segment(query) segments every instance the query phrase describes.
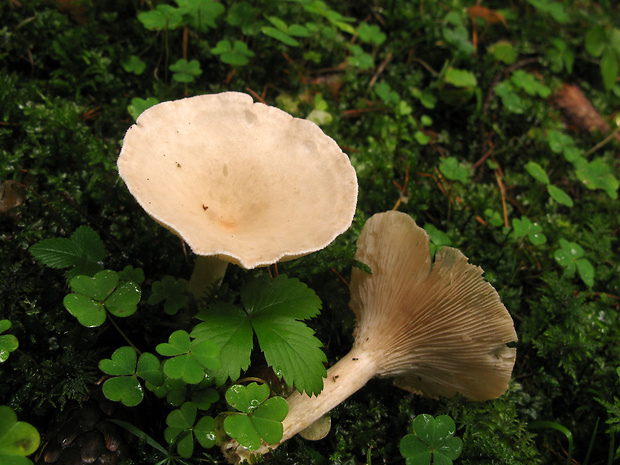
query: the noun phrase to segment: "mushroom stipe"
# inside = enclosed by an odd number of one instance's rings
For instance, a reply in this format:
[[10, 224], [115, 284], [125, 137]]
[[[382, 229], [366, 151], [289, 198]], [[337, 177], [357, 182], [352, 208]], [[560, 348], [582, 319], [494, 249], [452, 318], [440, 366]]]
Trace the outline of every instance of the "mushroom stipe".
[[431, 263], [428, 235], [407, 214], [391, 211], [374, 215], [367, 221], [357, 242], [358, 249], [355, 258], [370, 267], [372, 274], [353, 268], [350, 287], [351, 297], [350, 305], [356, 316], [355, 342], [351, 351], [327, 371], [322, 393], [312, 397], [295, 392], [288, 398], [289, 412], [283, 423], [283, 438], [278, 444], [264, 445], [257, 451], [246, 451], [232, 439], [221, 448], [231, 463], [247, 460], [254, 455], [266, 453], [310, 425], [365, 385], [372, 377], [393, 377], [398, 387], [430, 397], [462, 395], [469, 400], [479, 401], [497, 398], [507, 390], [516, 356], [516, 350], [505, 345], [517, 340], [512, 319], [493, 287], [482, 278], [482, 269], [469, 263], [466, 257], [454, 248], [444, 247], [436, 253], [435, 262]]

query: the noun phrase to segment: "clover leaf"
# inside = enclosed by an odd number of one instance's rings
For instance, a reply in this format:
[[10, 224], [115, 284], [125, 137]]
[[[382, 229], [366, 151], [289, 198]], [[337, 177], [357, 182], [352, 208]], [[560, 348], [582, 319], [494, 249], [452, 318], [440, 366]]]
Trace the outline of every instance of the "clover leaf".
[[560, 248], [554, 252], [554, 258], [560, 265], [564, 267], [564, 275], [570, 277], [574, 276], [575, 271], [577, 271], [582, 280], [588, 287], [592, 287], [594, 283], [594, 277], [595, 271], [590, 261], [584, 257], [585, 253], [582, 247], [578, 244], [574, 242], [570, 242], [562, 238], [559, 240]]
[[532, 244], [536, 246], [544, 244], [546, 241], [546, 237], [542, 231], [542, 227], [537, 223], [533, 222], [524, 216], [519, 219], [515, 218], [512, 222], [513, 228], [513, 237], [518, 238], [527, 237]]
[[156, 351], [162, 355], [172, 357], [164, 362], [164, 373], [171, 378], [176, 379], [181, 379], [189, 384], [196, 384], [202, 381], [205, 377], [205, 369], [217, 370], [222, 367], [219, 357], [220, 350], [216, 344], [209, 340], [191, 340], [189, 334], [183, 330], [178, 330], [170, 335], [169, 342], [160, 344], [156, 347]]
[[442, 415], [435, 418], [427, 414], [421, 414], [416, 417], [413, 422], [413, 434], [409, 434], [402, 438], [400, 445], [400, 451], [402, 456], [406, 458], [406, 465], [428, 465], [432, 463], [436, 465], [451, 465], [455, 459], [460, 456], [462, 449], [462, 439], [453, 436], [456, 430], [454, 422], [448, 415]]
[[249, 59], [255, 55], [247, 46], [244, 42], [237, 40], [232, 44], [227, 40], [220, 40], [215, 47], [210, 50], [212, 54], [219, 55], [222, 62], [234, 66], [243, 66], [249, 64]]
[[109, 379], [104, 382], [102, 390], [104, 394], [108, 399], [121, 402], [127, 406], [134, 406], [139, 404], [144, 396], [143, 388], [138, 379], [139, 376], [155, 386], [163, 385], [163, 375], [159, 361], [156, 356], [150, 353], [142, 353], [139, 358], [135, 350], [131, 347], [125, 346], [116, 350], [110, 359], [104, 359], [99, 362], [99, 368], [104, 372], [115, 377]]
[[205, 448], [209, 448], [215, 446], [215, 420], [209, 416], [204, 416], [196, 422], [197, 412], [197, 406], [191, 402], [186, 402], [178, 409], [174, 410], [167, 416], [166, 423], [168, 426], [164, 432], [164, 436], [167, 442], [172, 445], [176, 440], [177, 451], [181, 457], [188, 458], [192, 456], [194, 448], [194, 438], [198, 441], [201, 446]]
[[179, 59], [178, 61], [170, 65], [169, 69], [174, 72], [172, 77], [175, 81], [185, 83], [189, 83], [194, 81], [196, 77], [200, 76], [202, 72], [200, 64], [197, 60], [192, 60], [188, 62], [186, 59]]
[[130, 105], [128, 105], [127, 109], [131, 116], [137, 121], [138, 116], [147, 109], [156, 104], [159, 103], [159, 100], [153, 97], [151, 97], [144, 99], [137, 97], [131, 99]]
[[247, 386], [239, 385], [233, 385], [226, 392], [226, 399], [229, 405], [242, 413], [230, 413], [224, 420], [224, 428], [227, 434], [238, 441], [240, 445], [250, 450], [254, 450], [260, 447], [262, 440], [269, 444], [274, 444], [282, 440], [283, 430], [282, 423], [288, 412], [288, 405], [285, 399], [281, 397], [268, 398], [270, 390], [267, 384], [259, 384], [254, 382]]
[[[10, 353], [14, 351], [18, 348], [18, 341], [15, 336], [10, 334], [0, 335], [0, 363], [5, 362], [8, 358]], [[12, 324], [9, 320], [3, 318], [0, 322], [0, 333], [2, 333], [10, 328]]]
[[90, 327], [100, 326], [106, 320], [106, 310], [115, 316], [124, 317], [132, 315], [137, 309], [137, 305], [141, 297], [141, 290], [134, 282], [125, 282], [119, 286], [119, 274], [111, 270], [103, 270], [92, 276], [78, 275], [71, 279], [69, 285], [76, 292], [66, 296], [63, 301], [65, 307], [83, 326]]
[[40, 443], [40, 436], [36, 428], [26, 422], [18, 421], [15, 413], [9, 406], [0, 406], [0, 463], [14, 465], [32, 465], [32, 461], [25, 457], [35, 452], [38, 448]]
[[459, 163], [456, 157], [448, 157], [440, 161], [439, 169], [444, 176], [448, 179], [452, 181], [458, 181], [464, 184], [468, 182], [468, 180], [471, 175], [469, 168]]
[[171, 276], [166, 276], [160, 281], [153, 282], [152, 293], [148, 300], [149, 305], [154, 305], [164, 300], [164, 312], [169, 315], [175, 315], [179, 310], [187, 305], [188, 298], [186, 294], [186, 286], [184, 282]]
[[203, 320], [190, 334], [198, 340], [211, 340], [220, 348], [222, 360], [226, 360], [225, 366], [220, 370], [213, 373], [218, 384], [223, 384], [228, 378], [237, 379], [241, 370], [245, 370], [249, 366], [254, 332], [269, 365], [290, 385], [294, 384], [299, 391], [318, 394], [323, 386], [323, 378], [326, 372], [323, 364], [327, 360], [320, 348], [322, 344], [314, 335], [314, 331], [301, 321], [318, 315], [322, 303], [315, 293], [299, 280], [280, 275], [273, 279], [262, 276], [251, 280], [241, 291], [241, 302], [244, 308], [227, 303], [215, 303], [197, 317]]

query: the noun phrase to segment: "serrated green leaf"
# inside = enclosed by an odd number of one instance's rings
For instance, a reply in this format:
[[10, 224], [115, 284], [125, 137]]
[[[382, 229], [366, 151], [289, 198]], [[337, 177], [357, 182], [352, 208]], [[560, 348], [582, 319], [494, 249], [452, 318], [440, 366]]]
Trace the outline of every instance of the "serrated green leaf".
[[299, 392], [305, 391], [308, 395], [317, 394], [323, 389], [323, 378], [327, 375], [324, 365], [327, 356], [321, 351], [322, 344], [314, 335], [314, 331], [303, 323], [288, 317], [265, 315], [260, 315], [252, 319], [252, 325], [256, 333], [261, 348], [269, 365], [273, 367], [278, 376], [282, 376], [287, 384], [294, 385]]
[[83, 275], [79, 275], [70, 280], [69, 285], [76, 293], [83, 295], [97, 301], [102, 301], [106, 299], [118, 285], [119, 279], [118, 274], [111, 270], [103, 270], [96, 274], [92, 277]]
[[211, 306], [197, 317], [205, 321], [198, 324], [190, 334], [196, 341], [209, 340], [215, 343], [220, 348], [220, 359], [224, 361], [222, 368], [211, 373], [215, 378], [218, 385], [224, 384], [228, 378], [235, 380], [239, 378], [241, 370], [246, 370], [250, 363], [250, 357], [253, 346], [253, 330], [246, 313], [242, 308], [226, 303], [217, 303]]
[[81, 226], [76, 229], [76, 231], [72, 234], [71, 239], [85, 255], [89, 261], [96, 262], [102, 261], [106, 258], [107, 254], [104, 244], [99, 235], [92, 229], [86, 226]]
[[264, 275], [249, 282], [241, 291], [241, 300], [248, 315], [252, 318], [259, 315], [283, 316], [303, 320], [317, 316], [320, 312], [322, 303], [316, 293], [296, 278], [290, 278], [282, 274], [272, 279], [266, 278]]
[[37, 259], [46, 265], [53, 268], [63, 268], [76, 265], [80, 262], [82, 252], [76, 244], [69, 239], [63, 238], [50, 238], [33, 245], [29, 249], [30, 253]]
[[124, 346], [115, 350], [110, 359], [102, 359], [99, 363], [99, 369], [105, 373], [115, 376], [132, 375], [135, 373], [136, 369], [137, 359], [138, 359], [136, 351], [132, 347]]
[[137, 305], [141, 298], [141, 290], [139, 286], [132, 282], [126, 282], [119, 286], [105, 301], [105, 308], [113, 315], [119, 317], [127, 317], [133, 314], [137, 311]]
[[104, 395], [109, 399], [115, 401], [119, 401], [126, 406], [131, 407], [138, 405], [144, 397], [143, 388], [137, 379], [133, 376], [122, 376], [108, 379], [104, 383], [102, 389]]
[[106, 316], [105, 309], [103, 304], [81, 294], [68, 294], [63, 300], [63, 304], [70, 314], [77, 318], [80, 324], [87, 327], [95, 327], [99, 326], [105, 322]]

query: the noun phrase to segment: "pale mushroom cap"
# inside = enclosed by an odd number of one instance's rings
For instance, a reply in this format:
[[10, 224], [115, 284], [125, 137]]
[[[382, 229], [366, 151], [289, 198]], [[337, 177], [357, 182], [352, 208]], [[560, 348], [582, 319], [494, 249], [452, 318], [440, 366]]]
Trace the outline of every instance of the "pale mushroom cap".
[[399, 387], [430, 396], [452, 396], [459, 393], [472, 400], [485, 400], [499, 397], [507, 390], [517, 351], [505, 345], [517, 340], [512, 319], [492, 286], [482, 278], [483, 269], [468, 263], [468, 259], [459, 251], [445, 246], [436, 254], [434, 264], [431, 264], [428, 235], [407, 214], [393, 211], [375, 215], [367, 221], [358, 240], [358, 249], [355, 258], [371, 267], [372, 276], [357, 268], [353, 269], [350, 287], [351, 293], [351, 307], [357, 316], [357, 325], [355, 346], [362, 346], [373, 353], [380, 367], [378, 375], [395, 377], [395, 382]]
[[358, 188], [356, 174], [346, 154], [315, 123], [293, 117], [277, 108], [254, 102], [249, 95], [235, 92], [199, 96], [159, 104], [147, 109], [127, 132], [118, 161], [119, 174], [144, 210], [157, 221], [183, 238], [197, 255], [214, 255], [247, 268], [271, 264], [279, 260], [295, 258], [322, 249], [350, 226], [355, 212]]

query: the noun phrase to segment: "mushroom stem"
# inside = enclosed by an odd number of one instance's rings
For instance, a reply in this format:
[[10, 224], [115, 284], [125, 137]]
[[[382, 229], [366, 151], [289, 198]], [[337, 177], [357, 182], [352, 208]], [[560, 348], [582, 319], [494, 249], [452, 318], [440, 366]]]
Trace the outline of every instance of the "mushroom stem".
[[215, 256], [202, 256], [198, 255], [196, 260], [193, 272], [188, 284], [188, 290], [196, 300], [203, 297], [215, 286], [219, 285], [224, 277], [228, 262], [222, 260]]
[[283, 436], [278, 444], [263, 444], [258, 450], [252, 451], [243, 448], [234, 440], [230, 440], [222, 446], [222, 450], [231, 464], [249, 460], [253, 456], [267, 453], [309, 426], [360, 389], [372, 378], [378, 373], [378, 367], [375, 357], [362, 347], [356, 344], [350, 352], [327, 371], [323, 389], [318, 396], [311, 397], [304, 393], [295, 392], [286, 399], [289, 405], [289, 412], [283, 423]]

